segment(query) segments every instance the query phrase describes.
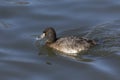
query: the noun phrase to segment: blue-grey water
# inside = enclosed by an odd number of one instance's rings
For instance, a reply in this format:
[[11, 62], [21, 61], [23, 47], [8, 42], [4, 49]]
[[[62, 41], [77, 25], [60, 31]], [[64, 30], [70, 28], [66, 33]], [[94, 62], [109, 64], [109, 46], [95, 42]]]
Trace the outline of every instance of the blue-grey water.
[[[120, 80], [120, 0], [0, 0], [0, 80]], [[89, 50], [84, 54], [73, 59], [74, 58], [59, 55], [55, 55], [57, 52], [52, 51], [45, 47], [40, 47], [34, 38], [37, 35], [41, 34], [44, 29], [49, 26], [55, 28], [58, 36], [68, 36], [72, 35], [81, 36], [85, 36], [89, 38], [98, 40], [99, 44], [93, 48]]]

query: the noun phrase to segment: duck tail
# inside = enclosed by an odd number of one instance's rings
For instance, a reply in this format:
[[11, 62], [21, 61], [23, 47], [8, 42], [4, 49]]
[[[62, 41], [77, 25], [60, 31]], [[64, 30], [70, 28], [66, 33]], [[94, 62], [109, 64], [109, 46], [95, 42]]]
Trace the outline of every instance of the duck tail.
[[86, 41], [92, 45], [90, 46], [93, 46], [97, 44], [95, 40], [88, 40]]

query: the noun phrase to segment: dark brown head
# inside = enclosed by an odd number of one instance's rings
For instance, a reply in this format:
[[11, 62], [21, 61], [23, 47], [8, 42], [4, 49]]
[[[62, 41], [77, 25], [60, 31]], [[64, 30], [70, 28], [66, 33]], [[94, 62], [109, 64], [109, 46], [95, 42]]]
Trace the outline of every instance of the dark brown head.
[[41, 39], [45, 38], [46, 39], [46, 43], [52, 43], [56, 41], [56, 34], [55, 30], [51, 27], [46, 28], [43, 32], [44, 33], [40, 36], [40, 40]]

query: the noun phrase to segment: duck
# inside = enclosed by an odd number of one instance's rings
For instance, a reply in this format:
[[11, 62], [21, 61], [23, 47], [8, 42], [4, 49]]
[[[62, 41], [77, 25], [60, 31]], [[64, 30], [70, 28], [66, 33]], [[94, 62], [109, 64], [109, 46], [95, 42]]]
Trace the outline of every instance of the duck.
[[89, 39], [84, 37], [70, 36], [57, 38], [56, 32], [54, 28], [53, 27], [49, 27], [45, 28], [45, 29], [41, 35], [40, 35], [35, 39], [40, 40], [44, 39], [45, 41], [45, 46], [47, 46], [53, 49], [61, 52], [66, 55], [73, 56], [78, 56], [76, 55], [80, 54], [81, 51], [87, 50], [91, 47], [96, 45], [96, 41], [94, 40]]

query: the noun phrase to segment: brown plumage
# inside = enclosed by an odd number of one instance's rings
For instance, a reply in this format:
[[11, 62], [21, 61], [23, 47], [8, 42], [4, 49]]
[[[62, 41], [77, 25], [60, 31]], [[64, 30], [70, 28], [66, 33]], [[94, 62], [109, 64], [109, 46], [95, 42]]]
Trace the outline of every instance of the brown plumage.
[[87, 50], [92, 46], [96, 45], [96, 42], [94, 40], [90, 40], [86, 38], [82, 38], [73, 36], [58, 38], [56, 37], [56, 33], [54, 29], [50, 27], [48, 28], [46, 28], [43, 32], [42, 36], [40, 36], [40, 40], [42, 38], [46, 38], [46, 42], [45, 40], [47, 46], [57, 50], [63, 52], [63, 54], [74, 56], [75, 56], [79, 53], [84, 50]]

